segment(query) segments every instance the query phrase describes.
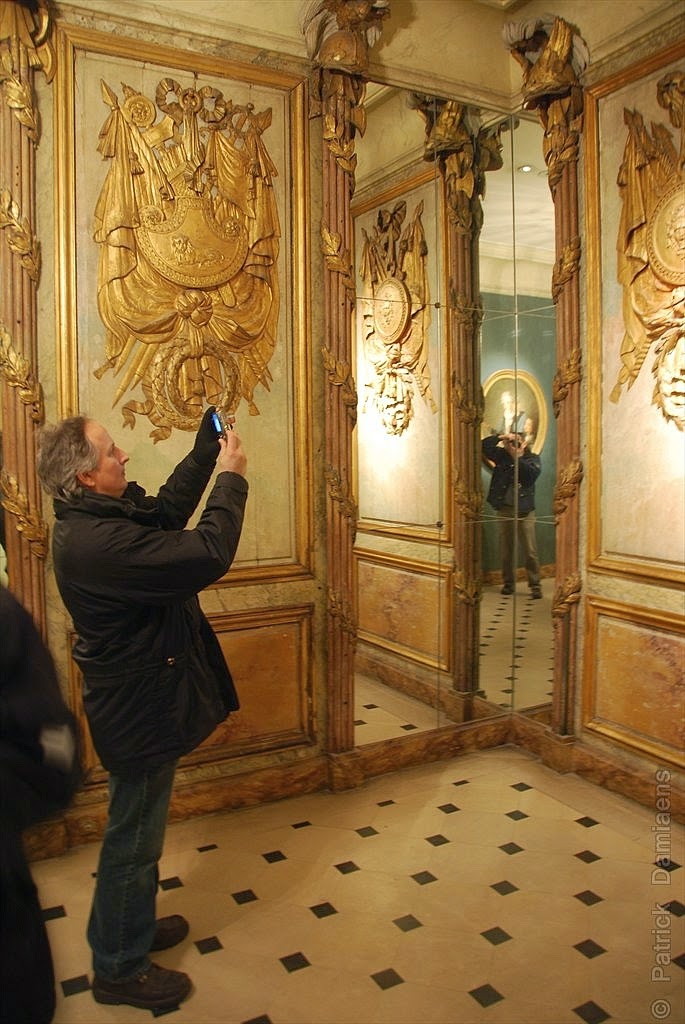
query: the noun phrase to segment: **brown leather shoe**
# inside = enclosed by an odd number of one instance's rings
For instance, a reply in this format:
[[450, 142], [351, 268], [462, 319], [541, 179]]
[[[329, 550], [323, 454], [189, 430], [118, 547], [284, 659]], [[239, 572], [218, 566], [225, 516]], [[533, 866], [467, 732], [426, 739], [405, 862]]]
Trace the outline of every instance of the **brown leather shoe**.
[[190, 993], [192, 986], [191, 980], [185, 973], [163, 968], [151, 962], [150, 967], [135, 978], [123, 981], [111, 982], [95, 976], [92, 986], [92, 995], [97, 1002], [114, 1005], [123, 1004], [153, 1010], [167, 1010], [177, 1007]]
[[151, 952], [164, 950], [172, 947], [183, 941], [188, 934], [189, 930], [189, 925], [186, 919], [180, 915], [171, 915], [157, 920], [156, 925], [156, 930], [150, 950]]

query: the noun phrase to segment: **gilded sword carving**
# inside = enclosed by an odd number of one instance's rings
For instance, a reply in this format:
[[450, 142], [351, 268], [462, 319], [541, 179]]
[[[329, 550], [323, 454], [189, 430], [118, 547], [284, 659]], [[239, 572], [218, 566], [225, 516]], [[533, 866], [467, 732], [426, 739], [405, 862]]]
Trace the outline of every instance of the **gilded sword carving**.
[[122, 408], [124, 423], [132, 427], [137, 415], [147, 417], [154, 427], [150, 434], [156, 442], [169, 436], [172, 428], [190, 430], [196, 427], [205, 401], [233, 412], [244, 398], [252, 415], [259, 414], [253, 395], [257, 385], [270, 388], [269, 363], [275, 349], [279, 306], [278, 259], [280, 231], [273, 181], [278, 172], [268, 153], [264, 136], [271, 124], [271, 109], [257, 112], [252, 104], [238, 105], [211, 86], [184, 88], [170, 77], [158, 82], [154, 101], [124, 84], [122, 102], [105, 82], [101, 83], [103, 100], [111, 110], [100, 133], [99, 152], [112, 162], [96, 205], [94, 239], [99, 243], [98, 306], [106, 331], [105, 361], [95, 372], [98, 378], [110, 370], [119, 378], [114, 404], [139, 385], [145, 400], [130, 399]]
[[652, 402], [666, 419], [682, 431], [685, 427], [685, 72], [675, 71], [662, 77], [657, 84], [657, 101], [668, 113], [672, 126], [680, 130], [679, 148], [675, 144], [672, 134], [664, 124], [652, 123], [651, 132], [645, 127], [642, 115], [636, 110], [624, 110], [624, 119], [628, 132], [617, 182], [622, 203], [617, 244], [618, 255], [617, 278], [623, 289], [623, 317], [625, 329], [620, 352], [621, 365], [610, 398], [615, 403], [634, 384], [648, 355], [653, 348], [652, 375], [654, 379]]

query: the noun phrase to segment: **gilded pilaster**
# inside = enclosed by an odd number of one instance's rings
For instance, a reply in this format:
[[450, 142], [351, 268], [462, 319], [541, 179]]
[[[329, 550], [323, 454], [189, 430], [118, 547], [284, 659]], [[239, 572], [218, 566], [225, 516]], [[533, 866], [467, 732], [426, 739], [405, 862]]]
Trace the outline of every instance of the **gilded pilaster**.
[[577, 616], [582, 584], [579, 568], [579, 503], [583, 469], [580, 453], [580, 400], [583, 375], [580, 344], [580, 247], [577, 172], [583, 112], [583, 92], [578, 79], [587, 64], [587, 48], [575, 29], [558, 17], [507, 26], [508, 47], [523, 69], [524, 107], [537, 110], [544, 132], [543, 150], [555, 209], [556, 261], [552, 284], [553, 297], [556, 305], [557, 369], [554, 384], [553, 404], [557, 423], [557, 489], [555, 495], [556, 537], [556, 590], [552, 607], [555, 635], [552, 729], [562, 735], [572, 734], [577, 670]]
[[321, 229], [321, 250], [324, 261], [324, 341], [321, 350], [326, 376], [325, 433], [328, 594], [327, 621], [328, 688], [329, 702], [327, 751], [334, 754], [354, 748], [354, 658], [356, 642], [356, 614], [353, 586], [353, 547], [357, 513], [352, 498], [352, 434], [356, 421], [356, 388], [351, 374], [353, 316], [355, 299], [351, 263], [353, 240], [350, 204], [355, 184], [356, 159], [354, 142], [356, 133], [365, 131], [365, 115], [363, 107], [365, 84], [360, 76], [367, 67], [368, 47], [379, 37], [381, 20], [388, 14], [388, 0], [378, 0], [363, 6], [343, 0], [324, 5], [306, 5], [303, 25], [309, 53], [317, 68], [316, 100], [323, 123], [323, 213]]
[[39, 138], [39, 124], [33, 88], [33, 71], [41, 67], [50, 82], [54, 72], [54, 60], [49, 38], [50, 24], [46, 1], [40, 0], [30, 6], [13, 0], [0, 4], [0, 300], [0, 379], [3, 433], [3, 467], [0, 479], [0, 491], [6, 524], [6, 540], [10, 588], [42, 628], [45, 624], [45, 593], [44, 562], [47, 546], [47, 530], [42, 518], [41, 494], [35, 471], [36, 432], [43, 419], [43, 406], [37, 366], [37, 291], [40, 275], [40, 247], [36, 238], [35, 151]]
[[480, 428], [483, 412], [480, 364], [479, 330], [482, 314], [479, 279], [478, 242], [483, 220], [481, 198], [484, 192], [485, 172], [501, 166], [499, 137], [480, 128], [478, 112], [458, 102], [414, 94], [413, 103], [426, 121], [425, 159], [436, 161], [443, 180], [447, 227], [445, 251], [448, 301], [446, 327], [451, 377], [451, 449], [453, 453], [450, 490], [452, 496], [454, 531], [454, 613], [452, 625], [453, 688], [466, 695], [478, 689], [481, 582], [481, 533]]

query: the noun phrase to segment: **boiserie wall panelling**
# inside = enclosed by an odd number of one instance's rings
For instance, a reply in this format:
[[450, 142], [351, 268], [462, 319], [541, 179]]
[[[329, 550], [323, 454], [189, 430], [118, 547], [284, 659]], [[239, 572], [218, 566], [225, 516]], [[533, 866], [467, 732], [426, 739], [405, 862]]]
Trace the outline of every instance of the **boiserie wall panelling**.
[[447, 567], [376, 553], [357, 551], [355, 559], [358, 601], [358, 635], [360, 639], [424, 665], [444, 671], [449, 671], [450, 631], [450, 572]]
[[583, 722], [584, 728], [611, 741], [617, 741], [635, 752], [685, 768], [685, 724], [682, 712], [683, 668], [685, 664], [685, 624], [682, 617], [589, 596], [586, 605], [586, 641], [585, 652]]

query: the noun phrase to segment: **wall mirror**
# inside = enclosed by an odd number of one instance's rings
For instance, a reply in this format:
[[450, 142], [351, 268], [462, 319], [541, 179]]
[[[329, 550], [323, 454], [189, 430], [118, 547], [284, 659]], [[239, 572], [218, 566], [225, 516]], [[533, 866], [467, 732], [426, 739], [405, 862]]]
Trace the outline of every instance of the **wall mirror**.
[[[503, 167], [486, 175], [479, 263], [481, 308], [480, 356], [484, 401], [483, 433], [499, 429], [505, 392], [509, 392], [534, 436], [529, 443], [544, 465], [536, 490], [537, 538], [544, 598], [530, 599], [523, 569], [514, 595], [503, 596], [497, 516], [484, 501], [472, 538], [481, 549], [482, 595], [472, 668], [473, 700], [456, 693], [451, 676], [454, 654], [454, 617], [461, 613], [453, 594], [455, 531], [467, 528], [452, 513], [452, 490], [459, 475], [460, 453], [451, 451], [449, 414], [451, 366], [444, 335], [451, 297], [446, 271], [447, 214], [438, 164], [426, 158], [426, 123], [411, 93], [369, 82], [365, 99], [366, 131], [356, 139], [356, 185], [352, 203], [356, 308], [352, 335], [359, 409], [355, 434], [355, 474], [358, 515], [354, 560], [358, 630], [355, 681], [355, 741], [357, 745], [548, 703], [553, 683], [551, 600], [555, 559], [552, 507], [556, 440], [551, 402], [555, 357], [555, 313], [550, 291], [554, 249], [554, 214], [542, 153], [542, 131], [536, 120], [480, 112], [480, 125], [500, 131]], [[490, 470], [483, 463], [480, 485], [487, 496]]]

